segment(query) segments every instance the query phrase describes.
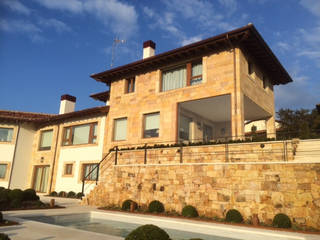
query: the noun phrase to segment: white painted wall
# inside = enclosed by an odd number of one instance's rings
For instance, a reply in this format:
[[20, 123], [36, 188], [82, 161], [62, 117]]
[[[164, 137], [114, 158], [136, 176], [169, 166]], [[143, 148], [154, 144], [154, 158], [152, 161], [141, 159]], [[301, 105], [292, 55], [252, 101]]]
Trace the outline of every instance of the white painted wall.
[[62, 100], [60, 104], [59, 114], [63, 114], [71, 112], [74, 112], [75, 108], [75, 102], [74, 102], [67, 100]]
[[[11, 167], [12, 165], [12, 160], [13, 160], [15, 144], [14, 143], [12, 144], [1, 143], [0, 146], [0, 163], [6, 163], [4, 164], [11, 163]], [[6, 179], [0, 179], [0, 186], [3, 187], [8, 188], [8, 184], [10, 182], [8, 181], [10, 177], [11, 170], [10, 168], [8, 172], [7, 170], [7, 174], [10, 176], [6, 176]]]
[[[67, 192], [72, 191], [76, 192], [81, 192], [82, 188], [82, 182], [80, 181], [81, 175], [80, 177], [81, 171], [81, 162], [86, 162], [98, 163], [102, 159], [105, 128], [106, 117], [103, 117], [100, 122], [99, 133], [98, 145], [88, 146], [88, 145], [81, 147], [80, 145], [79, 147], [61, 148], [58, 163], [58, 168], [56, 180], [55, 190], [56, 192], [65, 191]], [[73, 177], [69, 177], [63, 176], [64, 166], [65, 162], [74, 162], [73, 169]], [[85, 186], [85, 193], [89, 192], [95, 187], [95, 183], [91, 183], [87, 182]]]
[[10, 189], [21, 188], [19, 189], [24, 189], [28, 188], [29, 184], [27, 181], [28, 177], [28, 170], [30, 166], [31, 162], [32, 154], [32, 149], [33, 139], [36, 132], [32, 125], [24, 124], [20, 126], [20, 130], [17, 139], [16, 144], [17, 144], [15, 157], [12, 168], [13, 167], [10, 186], [9, 185]]

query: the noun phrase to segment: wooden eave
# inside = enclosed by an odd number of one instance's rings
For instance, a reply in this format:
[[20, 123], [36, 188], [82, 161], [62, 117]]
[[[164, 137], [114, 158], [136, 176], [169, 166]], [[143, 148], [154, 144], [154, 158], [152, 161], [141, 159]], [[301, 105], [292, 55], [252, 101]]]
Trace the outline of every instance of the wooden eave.
[[108, 91], [103, 91], [105, 92], [100, 92], [95, 94], [91, 94], [90, 97], [94, 99], [99, 101], [106, 102], [109, 100], [110, 96], [110, 92]]

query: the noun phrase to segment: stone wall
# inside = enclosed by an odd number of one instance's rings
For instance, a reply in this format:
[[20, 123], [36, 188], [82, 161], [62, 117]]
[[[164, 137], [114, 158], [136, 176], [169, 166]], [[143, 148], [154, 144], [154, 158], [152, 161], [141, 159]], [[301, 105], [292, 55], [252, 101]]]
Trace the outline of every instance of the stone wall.
[[[172, 154], [178, 149], [157, 149], [151, 151], [160, 151], [161, 156], [150, 151], [147, 164], [143, 164], [143, 151], [127, 151], [131, 155], [126, 162], [122, 162], [124, 154], [118, 157], [118, 165], [114, 165], [114, 152], [101, 168], [100, 181], [97, 187], [85, 198], [84, 203], [98, 206], [121, 205], [124, 200], [131, 199], [146, 207], [153, 199], [163, 202], [167, 211], [174, 210], [180, 212], [183, 207], [188, 204], [194, 205], [201, 215], [223, 217], [228, 209], [237, 208], [247, 220], [254, 214], [258, 214], [260, 221], [265, 222], [270, 222], [276, 213], [286, 213], [296, 224], [309, 226], [320, 229], [320, 163], [304, 163], [292, 161], [273, 161], [266, 159], [246, 162], [241, 160], [233, 162], [226, 162], [222, 159], [205, 159], [192, 163], [184, 160], [181, 165], [179, 155], [168, 158], [164, 156]], [[192, 147], [198, 151], [204, 151], [210, 147]], [[258, 144], [251, 144], [253, 148], [259, 146]], [[223, 146], [214, 146], [218, 148]], [[157, 160], [155, 156], [159, 156]]]

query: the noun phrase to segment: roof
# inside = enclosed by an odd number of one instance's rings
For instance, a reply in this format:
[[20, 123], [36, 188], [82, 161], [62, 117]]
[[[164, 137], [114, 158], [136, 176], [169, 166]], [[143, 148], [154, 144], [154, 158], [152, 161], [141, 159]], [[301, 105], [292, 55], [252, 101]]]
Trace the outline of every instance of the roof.
[[166, 52], [147, 58], [143, 59], [118, 67], [102, 72], [90, 75], [91, 77], [97, 81], [103, 82], [109, 84], [113, 81], [154, 70], [168, 65], [169, 64], [195, 57], [209, 54], [207, 53], [221, 51], [221, 49], [229, 49], [235, 47], [240, 47], [254, 59], [256, 63], [264, 67], [266, 73], [272, 80], [274, 85], [285, 84], [293, 81], [292, 79], [256, 29], [253, 24], [248, 24], [248, 25], [201, 41], [194, 43]]
[[91, 94], [90, 97], [94, 99], [99, 101], [106, 102], [109, 100], [110, 96], [110, 92], [108, 91], [103, 91], [105, 92], [100, 92], [95, 94]]
[[12, 111], [0, 110], [0, 121], [20, 123], [25, 122], [37, 124], [43, 126], [43, 125], [54, 124], [60, 123], [65, 121], [77, 118], [81, 118], [85, 117], [92, 116], [106, 115], [109, 111], [109, 106], [103, 106], [99, 107], [95, 107], [63, 114], [52, 114], [32, 113], [26, 112]]

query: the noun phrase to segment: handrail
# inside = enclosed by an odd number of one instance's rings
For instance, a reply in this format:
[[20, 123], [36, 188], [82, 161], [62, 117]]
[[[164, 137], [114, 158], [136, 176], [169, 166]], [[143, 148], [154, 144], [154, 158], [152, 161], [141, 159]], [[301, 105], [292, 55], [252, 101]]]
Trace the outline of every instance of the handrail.
[[84, 195], [84, 190], [85, 182], [90, 175], [97, 169], [98, 169], [97, 174], [96, 180], [96, 184], [97, 184], [99, 176], [99, 172], [100, 164], [114, 151], [110, 150], [94, 168], [92, 169], [91, 170], [87, 175], [83, 176], [82, 183], [82, 195], [81, 199]]

